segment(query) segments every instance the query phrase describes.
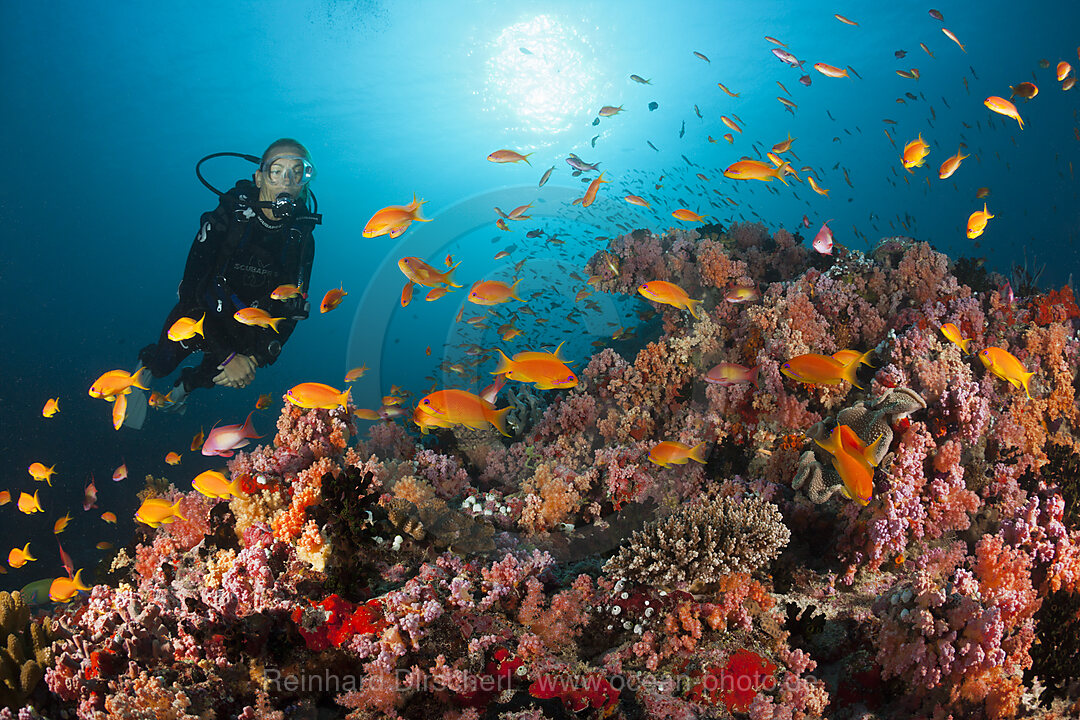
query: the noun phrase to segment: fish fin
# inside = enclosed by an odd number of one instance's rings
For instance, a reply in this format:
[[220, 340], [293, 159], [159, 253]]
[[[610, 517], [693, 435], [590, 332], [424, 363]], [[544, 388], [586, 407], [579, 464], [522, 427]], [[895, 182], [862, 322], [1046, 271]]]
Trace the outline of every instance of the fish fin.
[[509, 406], [501, 410], [491, 411], [488, 418], [492, 425], [504, 436], [511, 437], [511, 436], [506, 427], [506, 417], [512, 408]]
[[133, 380], [132, 385], [145, 391], [149, 391], [149, 388], [143, 383], [148, 381], [144, 381], [140, 379], [143, 372], [146, 372], [149, 376], [150, 370], [141, 365], [140, 365], [132, 374], [131, 376]]
[[872, 459], [879, 449], [881, 444], [884, 439], [884, 435], [880, 435], [868, 446], [867, 446], [863, 452], [863, 456], [867, 463], [874, 467], [875, 467], [879, 464], [875, 462]]
[[781, 168], [777, 168], [772, 172], [773, 176], [781, 181], [784, 185], [788, 185], [783, 172]]
[[841, 441], [839, 428], [832, 431], [827, 438], [823, 441], [817, 438], [814, 438], [816, 444], [826, 451], [835, 456], [841, 450]]
[[700, 300], [692, 299], [688, 299], [686, 304], [686, 308], [696, 320], [701, 316], [698, 315], [695, 307], [703, 302]]
[[205, 311], [202, 316], [198, 322], [192, 327], [194, 331], [201, 336], [205, 337], [203, 327], [206, 314]]
[[1030, 379], [1035, 373], [1034, 371], [1030, 372], [1024, 373], [1021, 376], [1021, 383], [1029, 399], [1033, 399], [1030, 393], [1029, 385]]
[[280, 318], [269, 318], [268, 321], [269, 326], [273, 329], [275, 333], [279, 333], [277, 326], [284, 318], [282, 317]]
[[352, 387], [350, 386], [340, 395], [340, 405], [347, 408], [349, 400], [351, 399], [351, 391]]
[[702, 441], [689, 450], [686, 457], [704, 465], [707, 461], [706, 456], [706, 442]]
[[527, 164], [531, 167], [531, 163], [529, 162], [528, 157], [535, 153], [529, 153], [525, 155], [524, 154], [523, 158]]
[[517, 285], [521, 282], [521, 278], [519, 278], [510, 286], [510, 297], [511, 297], [519, 301], [523, 301], [517, 294]]
[[257, 435], [252, 424], [252, 417], [254, 413], [252, 409], [247, 417], [244, 424], [241, 429], [242, 437], [259, 439], [264, 436]]
[[970, 354], [971, 352], [969, 348], [972, 338], [968, 338], [966, 339], [962, 339], [960, 345], [961, 349], [964, 354]]
[[858, 360], [858, 364], [864, 364], [870, 367], [874, 367], [874, 365], [870, 362], [868, 358], [874, 354], [876, 350], [871, 349], [861, 355]]

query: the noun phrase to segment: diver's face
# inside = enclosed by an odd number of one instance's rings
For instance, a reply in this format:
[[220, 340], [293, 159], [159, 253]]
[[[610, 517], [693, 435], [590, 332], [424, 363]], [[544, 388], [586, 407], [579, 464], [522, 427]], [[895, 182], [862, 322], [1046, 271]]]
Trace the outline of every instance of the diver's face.
[[264, 200], [273, 200], [282, 193], [287, 193], [290, 197], [295, 198], [299, 196], [303, 187], [304, 163], [294, 152], [284, 152], [275, 157], [271, 157], [267, 164], [256, 172], [256, 184], [260, 190], [260, 198]]

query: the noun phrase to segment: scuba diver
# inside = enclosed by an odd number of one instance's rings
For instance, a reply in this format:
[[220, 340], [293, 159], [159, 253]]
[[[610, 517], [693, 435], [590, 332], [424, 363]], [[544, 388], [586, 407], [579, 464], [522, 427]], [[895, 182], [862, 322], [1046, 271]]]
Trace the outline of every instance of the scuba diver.
[[[158, 341], [139, 351], [139, 364], [155, 378], [169, 376], [190, 353], [202, 352], [201, 364], [184, 368], [163, 401], [154, 395], [155, 405], [166, 412], [184, 412], [188, 395], [193, 389], [220, 386], [244, 388], [253, 380], [256, 369], [274, 363], [298, 321], [309, 317], [307, 291], [314, 255], [313, 226], [322, 223], [309, 184], [316, 172], [306, 148], [296, 140], [284, 137], [271, 144], [260, 158], [236, 153], [216, 153], [203, 158], [195, 167], [199, 180], [221, 198], [216, 209], [201, 216], [200, 227], [189, 252], [183, 277], [178, 288], [178, 302], [166, 318]], [[241, 157], [259, 165], [252, 180], [242, 179], [229, 191], [222, 194], [204, 179], [198, 168], [205, 160], [221, 156]], [[147, 393], [133, 388], [124, 425], [138, 430], [146, 419]], [[188, 332], [169, 331], [184, 317]], [[308, 209], [309, 198], [315, 203], [313, 211]], [[293, 286], [282, 292], [274, 292], [282, 286]]]

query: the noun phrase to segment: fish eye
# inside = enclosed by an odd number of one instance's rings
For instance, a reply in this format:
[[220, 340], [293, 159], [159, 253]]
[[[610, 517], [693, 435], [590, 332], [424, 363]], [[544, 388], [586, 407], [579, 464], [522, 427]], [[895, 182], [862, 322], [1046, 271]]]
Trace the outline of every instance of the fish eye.
[[426, 405], [430, 405], [430, 400], [426, 398], [421, 402]]

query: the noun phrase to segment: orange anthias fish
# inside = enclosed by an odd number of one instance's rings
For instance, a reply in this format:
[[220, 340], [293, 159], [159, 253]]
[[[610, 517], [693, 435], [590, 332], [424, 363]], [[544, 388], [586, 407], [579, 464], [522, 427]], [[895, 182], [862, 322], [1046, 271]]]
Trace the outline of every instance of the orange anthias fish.
[[353, 382], [364, 376], [368, 369], [365, 363], [364, 365], [352, 369], [347, 372], [344, 378], [344, 382]]
[[879, 434], [872, 445], [867, 446], [849, 426], [841, 425], [833, 429], [826, 441], [814, 440], [817, 444], [833, 456], [832, 464], [843, 482], [845, 496], [864, 506], [868, 504], [872, 496], [874, 467], [876, 463], [872, 462], [875, 453], [884, 436]]
[[474, 304], [489, 306], [507, 302], [511, 299], [523, 301], [517, 294], [517, 286], [522, 281], [519, 277], [511, 286], [501, 281], [479, 281], [472, 286], [467, 299]]
[[809, 384], [838, 384], [844, 380], [861, 389], [857, 381], [856, 373], [859, 363], [851, 362], [846, 364], [832, 357], [810, 353], [797, 356], [784, 363], [780, 369], [781, 373], [794, 380]]
[[954, 323], [946, 323], [940, 328], [943, 335], [950, 341], [959, 347], [964, 354], [970, 354], [969, 346], [971, 342], [971, 338], [963, 338], [960, 330]]
[[807, 179], [812, 189], [818, 194], [827, 197], [830, 189], [825, 189], [820, 187], [815, 180], [814, 176], [807, 176]]
[[678, 441], [664, 441], [650, 448], [648, 459], [652, 462], [662, 467], [667, 468], [674, 464], [686, 464], [690, 459], [702, 464], [706, 464], [706, 443], [703, 441], [692, 447]]
[[59, 577], [53, 580], [49, 588], [49, 596], [52, 601], [64, 603], [68, 602], [79, 592], [89, 592], [92, 588], [84, 583], [81, 578], [81, 567], [75, 574], [73, 578], [63, 577]]
[[59, 410], [58, 403], [59, 397], [56, 398], [48, 399], [43, 407], [42, 412], [43, 417], [50, 418], [54, 416]]
[[110, 511], [106, 511], [101, 514], [102, 520], [109, 523], [113, 524], [117, 524], [117, 519], [116, 514]]
[[969, 217], [967, 224], [967, 236], [970, 240], [976, 238], [983, 234], [989, 219], [996, 217], [988, 212], [986, 202], [982, 211], [975, 211]]
[[272, 399], [270, 393], [265, 393], [260, 395], [255, 404], [256, 409], [265, 409], [271, 406]]
[[26, 514], [32, 514], [36, 512], [43, 512], [38, 496], [37, 490], [31, 495], [25, 492], [21, 492], [17, 504], [19, 510]]
[[1009, 101], [997, 96], [989, 96], [984, 101], [984, 105], [989, 109], [999, 114], [1015, 119], [1018, 123], [1021, 130], [1023, 129], [1023, 121], [1018, 112], [1014, 104]]
[[772, 151], [775, 153], [781, 153], [788, 152], [792, 144], [796, 138], [792, 138], [789, 131], [786, 140], [772, 146]]
[[45, 467], [41, 462], [33, 462], [28, 468], [29, 474], [37, 481], [46, 481], [51, 487], [51, 478], [55, 471], [55, 465], [50, 467]]
[[1056, 67], [1056, 77], [1058, 81], [1062, 81], [1071, 73], [1072, 69], [1071, 65], [1065, 61], [1060, 61]]
[[362, 232], [363, 238], [372, 238], [387, 234], [392, 238], [396, 238], [406, 231], [412, 222], [431, 222], [431, 219], [423, 218], [420, 214], [420, 206], [426, 202], [418, 199], [414, 196], [413, 201], [407, 205], [393, 205], [382, 208], [369, 219]]
[[69, 512], [63, 516], [57, 519], [54, 524], [54, 534], [58, 534], [64, 531], [69, 524], [72, 518]]
[[610, 183], [610, 181], [603, 179], [605, 173], [602, 172], [599, 176], [590, 182], [585, 194], [581, 200], [582, 207], [589, 207], [595, 200], [600, 184], [605, 183]]
[[402, 307], [406, 307], [411, 301], [413, 293], [414, 283], [411, 281], [407, 281], [402, 290], [400, 302]]
[[819, 62], [814, 64], [813, 68], [820, 73], [829, 77], [836, 78], [845, 77], [849, 77], [846, 69], [841, 69], [828, 64]]
[[132, 374], [122, 370], [114, 370], [104, 373], [93, 383], [88, 392], [91, 397], [109, 399], [121, 394], [130, 393], [132, 386], [145, 390], [149, 389], [140, 381], [141, 367]]
[[275, 288], [270, 297], [276, 300], [287, 300], [302, 294], [299, 286], [288, 284], [282, 284]]
[[726, 115], [722, 115], [721, 120], [727, 127], [734, 131], [741, 133], [743, 132], [741, 127], [733, 120]]
[[834, 17], [843, 23], [853, 26], [858, 26], [858, 23], [847, 18], [839, 14], [834, 14]]
[[118, 482], [123, 480], [127, 478], [128, 474], [128, 470], [125, 463], [123, 463], [114, 470], [111, 477], [114, 482]]
[[250, 326], [263, 327], [270, 327], [275, 333], [279, 332], [277, 326], [285, 318], [281, 317], [271, 317], [269, 313], [263, 309], [255, 307], [247, 307], [235, 312], [233, 317], [242, 324]]
[[127, 394], [116, 395], [111, 414], [114, 429], [119, 430], [123, 424], [126, 417], [127, 403]]
[[832, 357], [845, 365], [855, 362], [858, 364], [864, 364], [873, 368], [873, 364], [869, 362], [869, 357], [873, 355], [875, 351], [871, 350], [861, 354], [858, 350], [845, 349], [835, 352]]
[[206, 313], [204, 312], [201, 318], [197, 321], [191, 318], [185, 317], [181, 317], [174, 322], [167, 332], [167, 338], [172, 341], [177, 342], [184, 340], [189, 339], [195, 335], [204, 335], [203, 328]]
[[348, 293], [344, 291], [343, 286], [336, 289], [331, 289], [326, 292], [320, 304], [320, 313], [325, 313], [330, 311], [337, 307]]
[[166, 500], [155, 498], [147, 498], [136, 511], [135, 520], [155, 528], [163, 524], [171, 523], [178, 519], [187, 520], [180, 512], [179, 507], [181, 500], [180, 498], [170, 505]]
[[773, 167], [760, 161], [752, 160], [740, 160], [727, 168], [724, 172], [725, 177], [742, 180], [759, 180], [768, 182], [775, 178], [780, 180], [783, 184], [787, 185], [784, 175], [784, 167], [788, 167], [787, 163], [779, 167]]
[[688, 310], [694, 318], [698, 318], [696, 307], [703, 301], [691, 299], [685, 291], [677, 285], [666, 281], [655, 280], [642, 283], [638, 288], [638, 292], [648, 299], [682, 309]]
[[578, 380], [574, 373], [561, 361], [556, 357], [545, 353], [540, 357], [532, 357], [533, 353], [518, 353], [513, 360], [506, 356], [500, 349], [496, 349], [499, 356], [498, 364], [492, 374], [502, 375], [511, 380], [534, 384], [536, 388], [542, 390], [571, 388], [578, 384]]
[[454, 389], [449, 389], [434, 392], [422, 398], [416, 409], [432, 418], [424, 418], [428, 425], [443, 427], [450, 425], [463, 425], [475, 429], [483, 429], [489, 424], [493, 426], [502, 434], [509, 437], [506, 427], [506, 416], [510, 410], [510, 406], [501, 410], [496, 410], [493, 404], [470, 392]]
[[684, 207], [672, 212], [672, 216], [680, 220], [688, 222], [699, 222], [706, 223], [705, 217]]
[[495, 163], [516, 163], [521, 161], [525, 161], [527, 165], [531, 165], [527, 159], [532, 153], [523, 155], [515, 151], [507, 149], [502, 149], [490, 153], [487, 157], [488, 161]]
[[29, 542], [21, 549], [16, 547], [11, 549], [8, 556], [8, 563], [11, 568], [20, 568], [28, 562], [38, 560], [29, 552], [30, 544]]
[[748, 303], [755, 302], [760, 299], [761, 295], [756, 286], [752, 286], [736, 285], [728, 290], [725, 294], [724, 298], [726, 302], [734, 304]]
[[173, 466], [178, 465], [181, 461], [181, 455], [173, 451], [171, 451], [166, 454], [165, 459], [166, 463]]
[[727, 387], [736, 385], [753, 383], [757, 386], [757, 378], [759, 367], [755, 365], [753, 369], [734, 363], [720, 363], [708, 371], [704, 378], [707, 383]]
[[1032, 398], [1029, 387], [1030, 379], [1034, 372], [1028, 372], [1018, 359], [1006, 350], [999, 347], [989, 347], [980, 351], [978, 355], [980, 360], [989, 371], [998, 377], [1007, 381], [1015, 387], [1024, 389], [1028, 398]]
[[205, 439], [205, 434], [203, 428], [201, 427], [199, 432], [193, 438], [190, 444], [190, 449], [192, 452], [199, 451], [203, 446]]
[[958, 168], [963, 159], [970, 157], [969, 155], [963, 155], [958, 149], [958, 152], [944, 161], [940, 167], [939, 174], [939, 179], [946, 179], [952, 176]]
[[628, 203], [651, 209], [650, 204], [644, 199], [636, 195], [628, 194], [624, 199]]
[[928, 144], [923, 140], [920, 133], [917, 139], [910, 142], [905, 146], [901, 159], [903, 167], [910, 172], [911, 167], [919, 167], [923, 165], [930, 149]]
[[427, 287], [434, 287], [441, 285], [452, 287], [463, 287], [453, 281], [452, 276], [455, 269], [460, 265], [460, 261], [444, 272], [440, 272], [418, 257], [401, 257], [398, 262], [399, 269], [405, 274], [408, 279], [417, 284]]
[[286, 392], [286, 400], [299, 407], [308, 408], [334, 409], [347, 406], [352, 388], [348, 388], [343, 392], [322, 383], [309, 382], [298, 384]]
[[239, 477], [234, 478], [231, 482], [226, 479], [223, 473], [213, 470], [208, 470], [193, 478], [193, 488], [207, 497], [212, 499], [232, 497], [242, 497], [245, 493], [241, 490]]

